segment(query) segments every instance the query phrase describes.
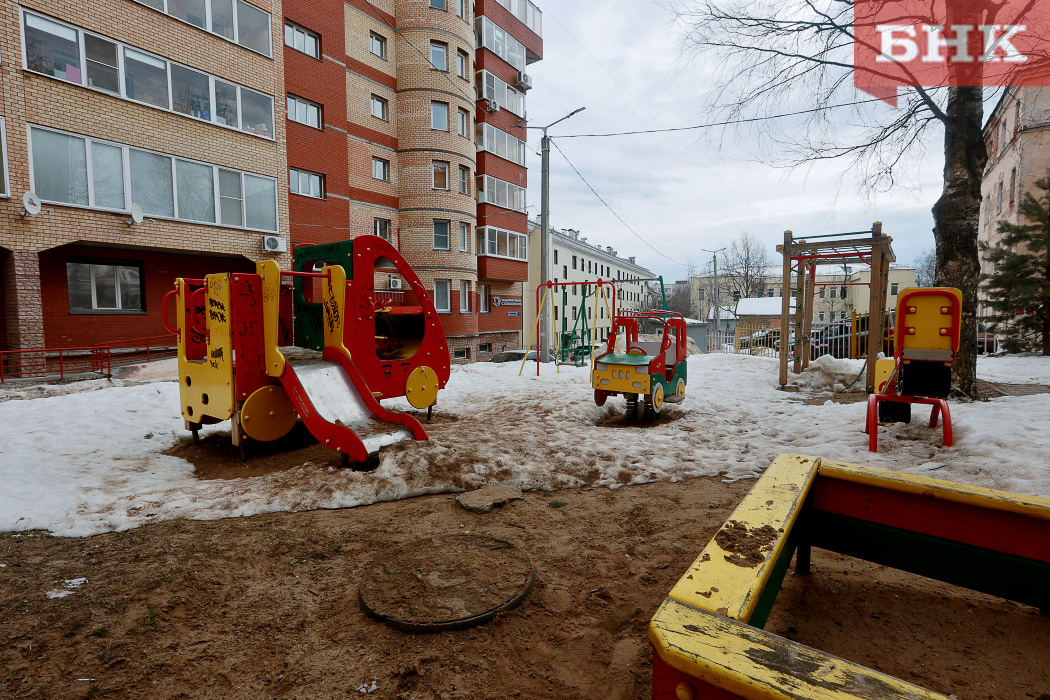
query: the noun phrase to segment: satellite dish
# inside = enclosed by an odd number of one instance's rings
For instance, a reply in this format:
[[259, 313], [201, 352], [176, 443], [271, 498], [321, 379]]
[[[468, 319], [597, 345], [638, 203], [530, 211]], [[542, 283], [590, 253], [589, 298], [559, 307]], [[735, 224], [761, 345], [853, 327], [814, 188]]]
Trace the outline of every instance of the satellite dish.
[[38, 196], [33, 191], [27, 191], [22, 198], [23, 206], [26, 213], [30, 215], [36, 215], [40, 213], [42, 208], [41, 202]]
[[140, 204], [136, 203], [132, 203], [130, 210], [131, 218], [131, 223], [137, 224], [142, 222], [144, 218], [144, 213], [142, 208]]

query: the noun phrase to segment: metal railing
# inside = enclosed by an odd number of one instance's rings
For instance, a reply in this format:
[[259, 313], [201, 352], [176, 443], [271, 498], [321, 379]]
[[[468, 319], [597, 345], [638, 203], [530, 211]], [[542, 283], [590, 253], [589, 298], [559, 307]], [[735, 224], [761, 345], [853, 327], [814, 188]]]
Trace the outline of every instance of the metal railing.
[[68, 376], [87, 374], [111, 375], [113, 366], [136, 364], [174, 356], [178, 352], [174, 335], [162, 335], [122, 340], [90, 346], [55, 348], [41, 348], [0, 351], [0, 383], [5, 383], [8, 379], [55, 376], [59, 379], [64, 379]]

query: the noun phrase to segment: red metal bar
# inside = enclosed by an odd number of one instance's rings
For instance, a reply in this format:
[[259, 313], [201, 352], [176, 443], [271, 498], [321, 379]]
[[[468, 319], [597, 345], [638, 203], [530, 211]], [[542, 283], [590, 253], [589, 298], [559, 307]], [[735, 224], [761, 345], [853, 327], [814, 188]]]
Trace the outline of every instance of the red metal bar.
[[281, 275], [305, 277], [329, 278], [331, 273], [321, 273], [309, 272], [286, 270], [282, 270]]

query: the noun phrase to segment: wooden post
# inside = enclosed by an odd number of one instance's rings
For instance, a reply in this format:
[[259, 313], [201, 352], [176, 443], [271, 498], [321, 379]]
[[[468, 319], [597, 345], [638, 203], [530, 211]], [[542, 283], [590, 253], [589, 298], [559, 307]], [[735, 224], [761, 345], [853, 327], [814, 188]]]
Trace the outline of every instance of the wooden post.
[[782, 346], [784, 345], [783, 339], [791, 336], [791, 330], [795, 330], [795, 341], [790, 345], [795, 354], [793, 365], [793, 372], [797, 374], [802, 372], [802, 360], [801, 353], [802, 339], [800, 335], [802, 328], [803, 311], [806, 283], [808, 265], [800, 260], [797, 275], [797, 281], [796, 308], [793, 327], [782, 328]]
[[885, 255], [885, 240], [882, 234], [882, 222], [874, 222], [872, 228], [872, 245], [869, 296], [869, 310], [867, 338], [866, 377], [865, 387], [869, 394], [875, 392], [875, 368], [882, 329], [882, 320], [884, 309], [887, 276], [885, 272], [888, 262]]
[[815, 289], [815, 277], [816, 265], [808, 265], [808, 274], [806, 278], [805, 311], [804, 322], [802, 329], [802, 364], [803, 370], [809, 366], [811, 351], [811, 337]]
[[[788, 230], [784, 232], [784, 242], [782, 247], [783, 263], [782, 298], [781, 329], [782, 335], [789, 323], [792, 244], [792, 231]], [[789, 346], [785, 337], [780, 346], [780, 368], [779, 383], [782, 388], [787, 385], [788, 368]]]

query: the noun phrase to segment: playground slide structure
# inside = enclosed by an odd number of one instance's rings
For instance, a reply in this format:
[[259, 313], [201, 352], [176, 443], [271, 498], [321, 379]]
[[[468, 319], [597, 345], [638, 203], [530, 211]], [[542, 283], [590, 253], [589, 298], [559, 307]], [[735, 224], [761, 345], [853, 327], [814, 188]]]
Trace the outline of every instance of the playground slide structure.
[[[684, 317], [676, 312], [652, 310], [643, 312], [627, 311], [616, 315], [604, 349], [596, 355], [591, 379], [596, 405], [604, 405], [608, 397], [623, 393], [627, 401], [627, 416], [636, 414], [639, 397], [644, 397], [646, 415], [651, 418], [660, 412], [665, 402], [678, 403], [684, 399], [687, 379], [686, 346], [687, 341]], [[663, 322], [661, 341], [639, 341], [639, 319], [654, 319]], [[621, 331], [625, 353], [617, 353]]]
[[[383, 446], [411, 438], [424, 441], [428, 435], [415, 417], [383, 408], [378, 399], [405, 396], [413, 407], [430, 410], [449, 377], [450, 365], [447, 347], [434, 305], [411, 267], [385, 239], [364, 235], [346, 243], [297, 247], [292, 271], [282, 271], [274, 260], [259, 262], [255, 273], [217, 273], [200, 280], [176, 279], [175, 288], [165, 299], [165, 324], [177, 335], [181, 409], [188, 429], [196, 435], [202, 425], [232, 420], [232, 441], [243, 448], [244, 440], [272, 441], [285, 436], [300, 419], [321, 444], [343, 455], [344, 460], [364, 461]], [[280, 347], [288, 341], [289, 322], [280, 302], [290, 297], [280, 278], [291, 275], [297, 280], [291, 299], [298, 347]], [[171, 328], [167, 318], [168, 297], [175, 296], [178, 328]], [[376, 281], [399, 279], [403, 292], [377, 289]]]

